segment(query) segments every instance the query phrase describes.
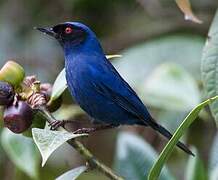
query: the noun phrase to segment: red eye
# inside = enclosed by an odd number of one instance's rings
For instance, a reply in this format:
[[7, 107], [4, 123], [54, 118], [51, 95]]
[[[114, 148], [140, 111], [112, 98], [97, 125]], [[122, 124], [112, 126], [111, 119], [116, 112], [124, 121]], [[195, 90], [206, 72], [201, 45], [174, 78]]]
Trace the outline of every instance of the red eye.
[[67, 34], [73, 33], [71, 32], [73, 31], [71, 27], [66, 27], [65, 32]]

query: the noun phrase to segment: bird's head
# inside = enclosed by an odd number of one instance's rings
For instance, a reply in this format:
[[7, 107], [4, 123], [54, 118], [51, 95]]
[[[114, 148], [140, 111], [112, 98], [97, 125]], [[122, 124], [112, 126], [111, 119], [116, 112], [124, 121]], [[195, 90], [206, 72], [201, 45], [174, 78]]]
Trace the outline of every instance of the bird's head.
[[36, 29], [57, 39], [60, 43], [63, 46], [67, 45], [76, 46], [84, 42], [88, 36], [94, 35], [94, 33], [85, 25], [81, 23], [75, 22], [64, 22], [66, 23], [61, 23], [52, 27], [46, 28], [36, 27]]
[[40, 27], [34, 28], [44, 33], [53, 37], [58, 40], [62, 47], [63, 47], [65, 56], [66, 58], [64, 59], [69, 59], [69, 57], [73, 56], [75, 57], [76, 55], [88, 53], [89, 55], [98, 53], [100, 55], [104, 55], [103, 50], [95, 34], [90, 28], [83, 24], [78, 22], [64, 22], [66, 23], [61, 23], [49, 28], [38, 28]]

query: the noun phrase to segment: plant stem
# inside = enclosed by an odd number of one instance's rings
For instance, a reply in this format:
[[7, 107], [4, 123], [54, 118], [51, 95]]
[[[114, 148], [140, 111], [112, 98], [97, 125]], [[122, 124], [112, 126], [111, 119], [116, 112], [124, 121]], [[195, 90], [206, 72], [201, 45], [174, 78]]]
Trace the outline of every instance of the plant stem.
[[[107, 176], [108, 177], [113, 180], [123, 180], [123, 178], [115, 174], [112, 169], [108, 167], [97, 159], [95, 157], [82, 143], [75, 139], [72, 139], [67, 141], [68, 143], [69, 144], [85, 158], [91, 168], [96, 169], [97, 169]], [[42, 115], [47, 119], [48, 123], [52, 123], [52, 122], [56, 121], [56, 120], [52, 114], [44, 107], [40, 107], [38, 110], [41, 114]], [[60, 128], [60, 130], [62, 129], [64, 128]]]

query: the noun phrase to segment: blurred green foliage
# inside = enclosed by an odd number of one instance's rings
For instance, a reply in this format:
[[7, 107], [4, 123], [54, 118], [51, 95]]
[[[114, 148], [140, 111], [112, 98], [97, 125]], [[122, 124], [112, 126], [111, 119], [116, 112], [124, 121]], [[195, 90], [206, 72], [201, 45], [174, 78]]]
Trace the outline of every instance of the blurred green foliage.
[[[154, 163], [157, 157], [157, 155], [154, 149], [148, 144], [138, 137], [133, 134], [129, 133], [123, 133], [125, 132], [118, 134], [117, 140], [117, 144], [115, 160], [115, 170], [122, 176], [126, 178], [124, 179], [133, 179], [142, 180], [147, 178], [148, 177], [148, 173], [150, 169]], [[162, 173], [160, 177], [160, 180], [170, 180], [174, 179], [171, 174], [170, 174], [166, 168], [164, 168]]]

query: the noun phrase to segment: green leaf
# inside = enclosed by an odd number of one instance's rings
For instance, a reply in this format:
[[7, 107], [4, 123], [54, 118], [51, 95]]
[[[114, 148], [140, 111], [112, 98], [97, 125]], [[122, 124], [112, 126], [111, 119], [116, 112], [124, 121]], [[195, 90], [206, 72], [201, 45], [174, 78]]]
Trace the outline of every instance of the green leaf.
[[35, 113], [34, 113], [31, 126], [27, 130], [22, 133], [22, 135], [26, 136], [27, 137], [32, 137], [32, 128], [39, 128], [43, 129], [44, 128], [46, 124], [46, 120], [47, 120], [43, 115], [42, 117], [41, 113], [37, 112]]
[[[147, 179], [148, 173], [152, 165], [157, 157], [157, 154], [153, 148], [141, 138], [131, 133], [125, 132], [118, 134], [118, 136], [115, 161], [115, 168], [118, 173], [126, 179], [142, 180]], [[174, 178], [170, 175], [170, 174], [166, 168], [165, 167], [161, 175], [161, 180], [169, 180]]]
[[210, 176], [210, 180], [217, 180], [218, 178], [218, 165], [216, 168], [212, 170]]
[[114, 54], [116, 55], [106, 55], [106, 57], [107, 59], [118, 58], [122, 57], [122, 55]]
[[[57, 98], [61, 96], [61, 95], [67, 88], [67, 84], [65, 74], [65, 67], [58, 75], [53, 85], [53, 87], [51, 97], [49, 103], [49, 104], [53, 101], [57, 99]], [[106, 56], [108, 59], [122, 57], [121, 55], [106, 55]]]
[[87, 167], [85, 166], [82, 166], [78, 167], [66, 172], [57, 178], [55, 179], [58, 180], [74, 180], [78, 177], [85, 171], [87, 170]]
[[[214, 138], [212, 146], [209, 155], [210, 153], [209, 162], [209, 171], [210, 177], [215, 177], [215, 176], [218, 177], [218, 132], [217, 131], [215, 138]], [[215, 173], [216, 171], [217, 173]], [[210, 178], [212, 179], [214, 178]]]
[[[218, 94], [218, 46], [218, 11], [217, 11], [215, 16], [208, 34], [208, 38], [209, 37], [206, 43], [203, 51], [202, 60], [202, 68], [201, 68], [203, 84], [204, 84], [205, 93], [208, 98], [211, 97], [212, 97]], [[213, 103], [210, 106], [212, 113], [215, 118], [218, 127], [218, 103], [217, 101]]]
[[21, 135], [15, 134], [11, 132], [7, 129], [5, 128], [2, 133], [1, 140], [2, 145], [4, 149], [8, 156], [11, 160], [16, 166], [30, 177], [34, 179], [36, 179], [38, 175], [39, 161], [39, 155], [36, 147], [31, 138], [28, 138]]
[[64, 92], [67, 87], [67, 84], [65, 76], [65, 67], [59, 74], [56, 79], [53, 85], [53, 87], [51, 96], [50, 100], [49, 104], [50, 103], [55, 100]]
[[218, 99], [218, 95], [214, 97], [209, 99], [203, 102], [193, 109], [184, 120], [182, 123], [173, 135], [173, 136], [167, 144], [159, 156], [158, 160], [156, 162], [153, 166], [149, 174], [149, 180], [157, 179], [159, 176], [165, 162], [166, 162], [173, 150], [180, 138], [185, 132], [191, 124], [197, 117], [202, 108], [203, 108], [210, 103], [211, 103], [217, 99]]
[[184, 119], [187, 114], [187, 112], [175, 111], [171, 110], [173, 111], [162, 110], [157, 112], [157, 119], [159, 123], [171, 132], [175, 132], [175, 131], [181, 123], [183, 119]]
[[197, 84], [192, 75], [188, 73], [185, 69], [180, 66], [176, 64], [169, 63], [165, 63], [157, 67], [146, 79], [142, 93], [142, 99], [148, 104], [152, 106], [168, 110], [187, 111], [191, 110], [195, 106], [200, 103], [200, 92], [198, 88]]
[[192, 151], [195, 155], [195, 157], [191, 156], [189, 156], [189, 158], [186, 170], [186, 178], [184, 179], [189, 180], [205, 180], [207, 179], [207, 175], [203, 162], [200, 158], [196, 148], [192, 148]]
[[125, 50], [122, 54], [123, 56], [119, 59], [112, 61], [116, 68], [124, 78], [131, 86], [135, 88], [136, 91], [140, 92], [144, 88], [142, 84], [147, 76], [151, 73], [154, 68], [160, 64], [167, 62], [179, 64], [191, 74], [198, 80], [201, 80], [200, 73], [200, 65], [199, 60], [201, 57], [202, 49], [204, 44], [204, 40], [201, 36], [185, 35], [172, 35], [168, 36], [164, 36], [135, 46]]
[[33, 128], [32, 131], [33, 139], [37, 146], [41, 154], [42, 158], [42, 166], [44, 166], [47, 160], [52, 153], [59, 147], [64, 143], [69, 140], [78, 137], [85, 136], [88, 134], [76, 134], [70, 133], [66, 131], [53, 131], [45, 129]]

